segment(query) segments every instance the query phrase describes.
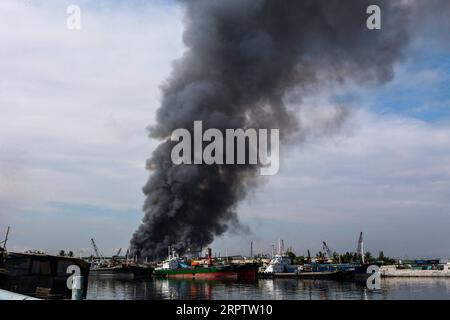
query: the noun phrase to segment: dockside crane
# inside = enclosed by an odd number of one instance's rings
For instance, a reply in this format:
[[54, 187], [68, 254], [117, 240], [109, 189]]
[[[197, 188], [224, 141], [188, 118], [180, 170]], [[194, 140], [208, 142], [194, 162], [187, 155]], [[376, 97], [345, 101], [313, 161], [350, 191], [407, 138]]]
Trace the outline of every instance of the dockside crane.
[[330, 249], [326, 243], [327, 242], [323, 241], [323, 248], [325, 257], [324, 257], [325, 259], [323, 260], [331, 259], [329, 260], [333, 259], [333, 255]]
[[122, 250], [122, 248], [119, 248], [115, 255], [112, 256], [112, 260], [113, 262], [117, 262], [119, 260], [120, 254]]

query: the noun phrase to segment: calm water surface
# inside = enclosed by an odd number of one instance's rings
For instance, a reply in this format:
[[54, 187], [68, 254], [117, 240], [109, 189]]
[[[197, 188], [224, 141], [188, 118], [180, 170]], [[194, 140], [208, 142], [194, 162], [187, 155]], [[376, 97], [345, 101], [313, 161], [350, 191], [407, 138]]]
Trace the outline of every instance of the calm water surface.
[[351, 282], [342, 282], [323, 280], [271, 279], [262, 279], [249, 283], [229, 281], [186, 280], [168, 279], [124, 280], [96, 277], [89, 277], [88, 299], [130, 299], [134, 300], [151, 299], [239, 299], [247, 300], [272, 299], [300, 299], [304, 300], [335, 299], [450, 299], [450, 278], [394, 278], [382, 279], [382, 289], [377, 291], [369, 291], [364, 285]]

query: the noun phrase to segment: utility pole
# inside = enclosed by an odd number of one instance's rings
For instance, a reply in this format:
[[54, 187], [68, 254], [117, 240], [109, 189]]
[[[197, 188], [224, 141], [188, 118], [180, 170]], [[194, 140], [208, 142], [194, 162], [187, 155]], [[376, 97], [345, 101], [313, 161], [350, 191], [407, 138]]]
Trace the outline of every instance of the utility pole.
[[251, 240], [250, 253], [250, 258], [253, 258], [253, 243]]

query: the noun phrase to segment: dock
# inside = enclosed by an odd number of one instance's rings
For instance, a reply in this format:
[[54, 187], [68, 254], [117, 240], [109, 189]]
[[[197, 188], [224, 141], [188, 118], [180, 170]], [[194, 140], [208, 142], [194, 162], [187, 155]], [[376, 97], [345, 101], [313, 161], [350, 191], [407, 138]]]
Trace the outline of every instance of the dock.
[[407, 269], [400, 269], [395, 266], [383, 266], [379, 269], [382, 277], [450, 277], [450, 270], [449, 265], [444, 265], [442, 270], [429, 270]]

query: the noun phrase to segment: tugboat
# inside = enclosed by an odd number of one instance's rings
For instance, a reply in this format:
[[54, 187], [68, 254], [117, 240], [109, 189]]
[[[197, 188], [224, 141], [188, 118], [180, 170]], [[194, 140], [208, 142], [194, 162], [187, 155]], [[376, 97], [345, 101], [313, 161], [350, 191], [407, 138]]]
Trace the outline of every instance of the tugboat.
[[288, 256], [284, 250], [284, 245], [283, 240], [279, 239], [279, 245], [278, 254], [274, 255], [269, 264], [269, 265], [260, 272], [260, 277], [295, 277], [297, 273], [297, 267], [292, 264], [292, 259]]
[[215, 280], [220, 279], [238, 279], [238, 273], [235, 267], [228, 265], [212, 265], [211, 249], [208, 247], [207, 260], [206, 265], [201, 265], [197, 263], [193, 265], [189, 266], [184, 259], [180, 258], [173, 248], [169, 248], [169, 257], [163, 262], [162, 266], [154, 269], [154, 276], [197, 279], [211, 279]]

